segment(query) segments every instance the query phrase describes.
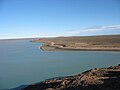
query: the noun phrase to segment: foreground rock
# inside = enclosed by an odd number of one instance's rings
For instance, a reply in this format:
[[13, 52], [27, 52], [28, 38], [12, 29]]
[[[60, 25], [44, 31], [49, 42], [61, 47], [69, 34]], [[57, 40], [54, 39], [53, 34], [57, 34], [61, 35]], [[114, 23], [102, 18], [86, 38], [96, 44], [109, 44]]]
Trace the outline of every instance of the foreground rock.
[[107, 68], [93, 69], [87, 71], [77, 75], [65, 77], [63, 78], [55, 78], [50, 80], [46, 80], [40, 83], [36, 84], [30, 85], [23, 89], [21, 90], [120, 90], [120, 65], [116, 66], [112, 66]]

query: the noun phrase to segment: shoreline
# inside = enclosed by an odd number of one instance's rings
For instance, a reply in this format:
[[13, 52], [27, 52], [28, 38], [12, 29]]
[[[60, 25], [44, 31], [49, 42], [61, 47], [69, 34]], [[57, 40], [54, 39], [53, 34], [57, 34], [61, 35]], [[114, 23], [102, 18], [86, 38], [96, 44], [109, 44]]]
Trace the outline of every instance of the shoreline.
[[109, 46], [104, 47], [100, 46], [102, 47], [97, 46], [99, 47], [94, 46], [90, 47], [91, 46], [85, 47], [76, 47], [78, 48], [74, 47], [66, 47], [55, 45], [43, 45], [39, 47], [41, 50], [46, 51], [120, 51], [120, 47], [107, 47]]
[[60, 77], [49, 79], [46, 80], [39, 83], [28, 85], [20, 90], [119, 90], [120, 88], [120, 64], [117, 66], [112, 66], [105, 68], [97, 68], [91, 69], [79, 74], [71, 76]]
[[41, 47], [39, 48], [42, 49], [44, 51], [66, 51], [64, 50], [73, 51], [120, 51], [120, 35], [108, 35], [104, 36], [86, 36], [70, 37], [62, 37], [46, 38], [40, 38], [36, 40], [31, 41], [34, 42], [39, 42], [43, 43]]

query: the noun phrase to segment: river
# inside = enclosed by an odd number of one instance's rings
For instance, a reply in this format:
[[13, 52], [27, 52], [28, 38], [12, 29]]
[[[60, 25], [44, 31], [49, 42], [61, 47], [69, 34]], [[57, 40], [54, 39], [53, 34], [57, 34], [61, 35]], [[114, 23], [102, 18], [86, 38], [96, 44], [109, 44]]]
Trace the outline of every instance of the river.
[[92, 68], [97, 68], [106, 67], [119, 64], [120, 62], [120, 52], [116, 52], [100, 51], [58, 51], [52, 52], [50, 51], [48, 52], [40, 50], [39, 47], [42, 44], [40, 43], [35, 43], [31, 42], [28, 40], [0, 40], [0, 89], [7, 89], [17, 87], [21, 85], [23, 85], [35, 83], [39, 82], [43, 80], [55, 77], [67, 76], [72, 75], [78, 74], [84, 71], [88, 70]]

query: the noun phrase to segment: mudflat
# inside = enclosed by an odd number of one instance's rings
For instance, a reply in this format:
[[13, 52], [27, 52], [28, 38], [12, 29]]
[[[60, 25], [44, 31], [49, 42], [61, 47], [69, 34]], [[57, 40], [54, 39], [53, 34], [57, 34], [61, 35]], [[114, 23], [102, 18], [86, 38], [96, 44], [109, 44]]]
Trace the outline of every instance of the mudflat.
[[120, 35], [102, 35], [100, 36], [79, 36], [65, 37], [61, 37], [45, 38], [41, 38], [31, 41], [34, 42], [41, 42], [44, 44], [39, 48], [42, 49], [44, 51], [50, 51], [65, 50], [85, 50], [100, 51], [120, 51]]

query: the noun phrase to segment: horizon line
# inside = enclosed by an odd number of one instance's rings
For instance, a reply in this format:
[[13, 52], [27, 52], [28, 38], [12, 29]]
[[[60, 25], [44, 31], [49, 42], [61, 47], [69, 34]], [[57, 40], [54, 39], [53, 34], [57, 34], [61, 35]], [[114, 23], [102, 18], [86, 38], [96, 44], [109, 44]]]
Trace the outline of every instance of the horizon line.
[[35, 39], [44, 38], [48, 38], [61, 37], [81, 37], [94, 36], [107, 36], [116, 35], [120, 35], [120, 34], [102, 34], [100, 35], [76, 35], [62, 36], [63, 35], [59, 36], [49, 36], [35, 37], [22, 37], [8, 38], [0, 38], [0, 40], [17, 40], [30, 39]]

